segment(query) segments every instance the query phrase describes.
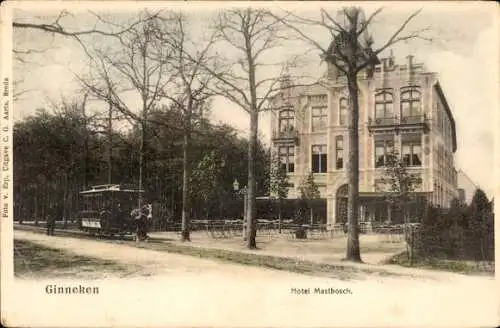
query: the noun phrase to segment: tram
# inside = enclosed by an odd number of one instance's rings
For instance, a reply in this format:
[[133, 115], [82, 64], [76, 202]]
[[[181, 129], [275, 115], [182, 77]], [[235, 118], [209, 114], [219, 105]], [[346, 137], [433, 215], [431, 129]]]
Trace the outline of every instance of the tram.
[[129, 189], [119, 185], [107, 184], [109, 185], [102, 185], [94, 186], [87, 190], [81, 191], [80, 195], [82, 199], [83, 206], [79, 214], [80, 229], [91, 234], [106, 235], [119, 235], [123, 237], [126, 235], [134, 234], [136, 230], [136, 225], [134, 218], [131, 214], [133, 210], [137, 208], [139, 197], [142, 197], [144, 191], [131, 188]]

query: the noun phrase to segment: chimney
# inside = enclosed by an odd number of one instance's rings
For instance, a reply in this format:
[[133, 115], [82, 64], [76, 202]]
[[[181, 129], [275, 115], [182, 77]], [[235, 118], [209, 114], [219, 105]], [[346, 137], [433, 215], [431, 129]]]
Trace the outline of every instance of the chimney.
[[387, 59], [386, 58], [382, 58], [380, 59], [381, 63], [380, 68], [381, 68], [380, 72], [380, 76], [381, 82], [380, 82], [382, 89], [385, 85], [385, 79], [386, 63]]
[[394, 58], [395, 60], [392, 48], [390, 51], [390, 55], [388, 61], [388, 66], [392, 69], [394, 65]]
[[380, 59], [381, 63], [381, 70], [384, 71], [386, 70], [387, 66], [387, 58], [382, 58]]
[[414, 57], [413, 55], [409, 55], [405, 58], [407, 58], [407, 68], [409, 81], [412, 81], [413, 79], [413, 61]]
[[283, 76], [282, 74], [280, 84], [281, 89], [282, 97], [287, 99], [288, 101], [292, 93], [291, 92], [292, 83], [291, 78], [289, 72], [288, 66], [287, 64], [284, 68]]
[[413, 68], [413, 60], [414, 56], [413, 55], [409, 55], [405, 58], [407, 58], [407, 63], [409, 71], [410, 70]]

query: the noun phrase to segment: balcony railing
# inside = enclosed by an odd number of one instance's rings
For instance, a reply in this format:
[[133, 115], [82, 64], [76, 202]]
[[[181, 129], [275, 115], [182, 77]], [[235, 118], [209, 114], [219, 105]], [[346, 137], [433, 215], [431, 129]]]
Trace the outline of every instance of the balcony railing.
[[272, 136], [272, 141], [275, 142], [291, 142], [298, 143], [299, 137], [298, 138], [298, 133], [296, 130], [292, 129], [287, 129], [289, 130], [277, 131], [273, 131]]
[[402, 116], [400, 122], [402, 124], [417, 124], [426, 123], [427, 119], [425, 113], [424, 115], [408, 116]]
[[426, 115], [424, 113], [423, 115], [405, 116], [401, 117], [399, 128], [404, 130], [405, 129], [415, 129], [415, 128], [423, 130], [424, 132], [428, 132], [429, 130], [429, 121]]
[[398, 124], [398, 119], [395, 115], [394, 117], [390, 117], [374, 118], [375, 119], [369, 118], [369, 126], [393, 126]]
[[369, 118], [368, 127], [370, 131], [381, 130], [395, 130], [416, 128], [420, 128], [427, 132], [429, 125], [428, 120], [425, 114], [424, 115], [404, 116], [398, 117], [398, 116], [375, 118]]

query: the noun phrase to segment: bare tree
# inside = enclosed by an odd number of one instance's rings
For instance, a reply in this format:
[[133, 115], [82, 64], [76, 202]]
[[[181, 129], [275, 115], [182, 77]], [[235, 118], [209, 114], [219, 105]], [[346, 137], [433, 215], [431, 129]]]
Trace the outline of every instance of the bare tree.
[[180, 12], [173, 14], [174, 27], [173, 31], [166, 31], [162, 36], [162, 41], [172, 50], [170, 64], [174, 76], [163, 90], [162, 97], [170, 101], [176, 109], [181, 110], [183, 121], [183, 182], [182, 205], [182, 224], [181, 241], [190, 241], [190, 201], [189, 184], [191, 180], [191, 164], [189, 158], [190, 154], [192, 134], [197, 125], [205, 115], [210, 104], [210, 99], [214, 94], [211, 88], [211, 82], [214, 77], [204, 69], [211, 59], [210, 54], [210, 49], [214, 45], [216, 34], [212, 33], [207, 40], [195, 40], [188, 27], [193, 20], [189, 21], [185, 13]]
[[208, 70], [217, 80], [216, 92], [246, 111], [250, 117], [250, 131], [248, 151], [248, 177], [247, 196], [248, 200], [247, 213], [245, 213], [247, 230], [245, 237], [248, 248], [256, 248], [256, 188], [255, 165], [258, 136], [258, 129], [259, 113], [267, 109], [268, 101], [278, 94], [284, 88], [281, 84], [282, 77], [286, 72], [287, 64], [282, 61], [274, 62], [269, 57], [273, 50], [279, 49], [287, 38], [282, 24], [266, 10], [255, 8], [246, 8], [242, 9], [231, 9], [221, 12], [215, 22], [215, 28], [220, 35], [219, 49], [224, 49], [227, 57], [223, 59], [223, 53], [218, 54], [219, 59], [218, 63]]
[[[84, 44], [85, 50], [91, 59], [92, 71], [88, 76], [77, 76], [83, 87], [89, 91], [91, 95], [107, 103], [133, 121], [139, 124], [141, 136], [140, 140], [138, 181], [139, 189], [143, 189], [144, 167], [145, 130], [148, 119], [148, 113], [158, 105], [158, 101], [162, 98], [163, 91], [172, 77], [169, 73], [169, 58], [171, 58], [171, 49], [163, 46], [161, 34], [163, 30], [158, 28], [158, 24], [163, 24], [168, 20], [147, 19], [153, 16], [148, 11], [144, 11], [140, 14], [142, 23], [135, 25], [123, 33], [114, 36], [107, 49], [92, 49]], [[139, 208], [143, 199], [139, 196]], [[135, 105], [138, 98], [140, 106]]]
[[[299, 37], [318, 50], [325, 61], [332, 64], [337, 70], [347, 78], [347, 87], [349, 95], [348, 129], [349, 143], [348, 163], [347, 167], [349, 188], [348, 195], [348, 222], [349, 226], [346, 256], [346, 260], [361, 262], [359, 242], [359, 228], [358, 224], [359, 204], [359, 135], [358, 131], [359, 117], [359, 99], [358, 74], [363, 71], [370, 73], [378, 61], [377, 56], [386, 49], [400, 42], [418, 38], [425, 39], [423, 32], [428, 29], [418, 29], [404, 33], [408, 25], [422, 10], [418, 10], [409, 15], [380, 47], [373, 49], [374, 41], [368, 30], [377, 16], [383, 11], [381, 7], [366, 18], [362, 9], [358, 7], [346, 7], [337, 13], [335, 19], [326, 9], [320, 9], [320, 19], [311, 19], [303, 18], [288, 12], [287, 17], [277, 18], [286, 26], [296, 32]], [[310, 25], [323, 28], [334, 38], [328, 48], [323, 45], [313, 36], [309, 35], [302, 28]]]
[[[121, 24], [114, 24], [107, 20], [103, 16], [96, 12], [88, 10], [89, 19], [85, 21], [92, 27], [88, 28], [71, 28], [79, 25], [70, 20], [75, 17], [69, 10], [62, 10], [51, 18], [47, 19], [31, 16], [23, 18], [20, 10], [21, 15], [17, 15], [12, 23], [14, 34], [13, 38], [14, 44], [13, 54], [14, 64], [18, 67], [17, 70], [26, 72], [30, 70], [29, 66], [34, 66], [38, 65], [38, 61], [32, 59], [39, 55], [45, 54], [54, 48], [53, 45], [43, 45], [43, 42], [32, 43], [26, 42], [26, 36], [40, 34], [43, 40], [43, 35], [57, 36], [74, 40], [78, 42], [86, 52], [86, 42], [88, 38], [92, 38], [97, 36], [109, 38], [124, 35], [130, 32], [138, 26], [150, 20], [158, 18], [159, 12], [137, 18], [135, 17], [128, 21]], [[24, 81], [22, 77], [16, 76], [14, 82], [14, 100], [21, 98], [23, 94], [32, 91], [21, 87]]]
[[[75, 17], [72, 13], [67, 10], [61, 10], [54, 19], [52, 22], [34, 22], [32, 21], [24, 22], [20, 20], [11, 22], [14, 29], [29, 29], [65, 36], [73, 37], [77, 38], [85, 35], [98, 34], [105, 36], [116, 36], [124, 34], [132, 30], [143, 23], [147, 20], [154, 19], [157, 14], [146, 17], [142, 17], [126, 27], [114, 23], [114, 28], [118, 28], [115, 30], [109, 30], [109, 22], [96, 12], [90, 11], [89, 12], [95, 19], [94, 28], [71, 30], [71, 27], [66, 26], [61, 21], [69, 17]], [[104, 23], [106, 27], [105, 29], [95, 28], [100, 23]]]
[[[94, 77], [79, 78], [83, 85], [96, 97], [106, 102], [140, 126], [141, 138], [139, 153], [139, 189], [143, 188], [144, 166], [145, 130], [150, 123], [182, 131], [184, 136], [183, 145], [183, 192], [181, 241], [190, 241], [189, 216], [190, 209], [189, 192], [189, 185], [191, 170], [189, 158], [192, 134], [199, 119], [203, 117], [210, 105], [210, 98], [213, 94], [209, 86], [213, 76], [204, 70], [209, 59], [209, 50], [215, 41], [215, 33], [205, 42], [194, 40], [188, 28], [188, 19], [183, 13], [166, 12], [153, 19], [143, 19], [143, 23], [116, 37], [118, 41], [114, 51], [98, 49], [88, 50], [88, 53], [97, 54], [93, 57], [94, 67]], [[181, 111], [183, 119], [182, 126], [176, 126], [150, 118], [148, 114], [151, 110], [157, 108], [162, 101], [167, 102], [169, 107]], [[140, 98], [141, 107], [138, 111], [128, 100], [132, 91]], [[145, 11], [143, 15], [150, 15]]]

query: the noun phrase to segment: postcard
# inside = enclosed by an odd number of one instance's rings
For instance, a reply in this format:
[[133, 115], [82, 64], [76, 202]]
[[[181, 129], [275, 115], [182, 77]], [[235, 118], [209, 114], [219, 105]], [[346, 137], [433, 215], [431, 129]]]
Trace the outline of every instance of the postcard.
[[498, 12], [495, 4], [472, 2], [349, 2], [5, 1], [1, 7], [0, 205], [1, 219], [1, 321], [5, 327], [447, 327], [498, 326], [498, 285], [495, 279], [495, 195], [499, 196], [499, 35]]

